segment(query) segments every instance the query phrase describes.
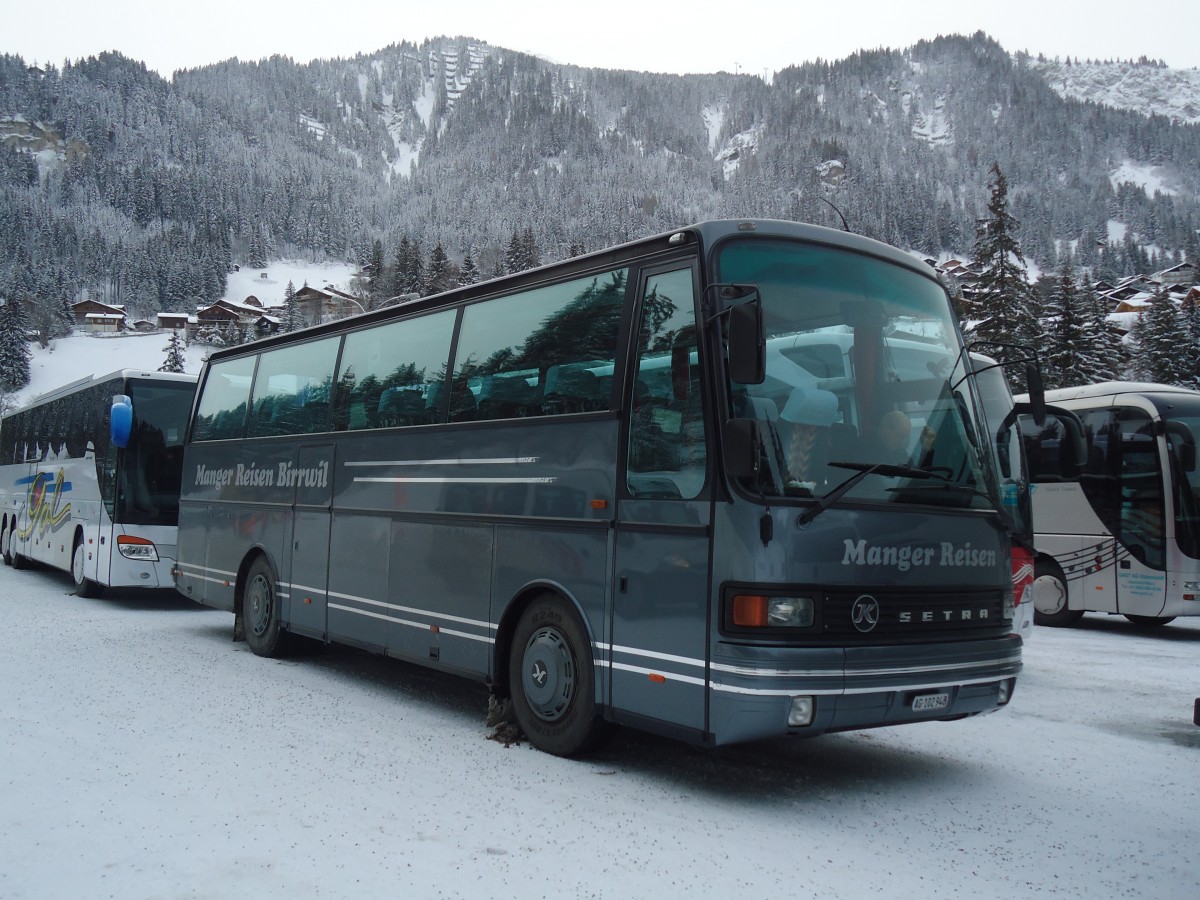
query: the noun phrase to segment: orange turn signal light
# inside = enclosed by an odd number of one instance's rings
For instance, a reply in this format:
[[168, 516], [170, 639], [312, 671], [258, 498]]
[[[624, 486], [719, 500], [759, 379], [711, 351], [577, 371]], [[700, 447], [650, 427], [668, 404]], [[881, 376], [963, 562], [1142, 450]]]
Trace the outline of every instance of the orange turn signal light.
[[736, 595], [733, 597], [732, 610], [733, 625], [740, 627], [765, 627], [768, 622], [768, 600], [766, 596], [758, 595]]

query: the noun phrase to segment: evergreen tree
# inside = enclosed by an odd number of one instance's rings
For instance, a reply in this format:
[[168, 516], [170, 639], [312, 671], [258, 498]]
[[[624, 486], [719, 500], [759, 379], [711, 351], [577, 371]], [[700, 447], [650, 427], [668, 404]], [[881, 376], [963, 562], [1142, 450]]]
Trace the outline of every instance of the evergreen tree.
[[[1034, 292], [1026, 277], [1025, 262], [1016, 233], [1020, 226], [1008, 209], [1007, 182], [997, 162], [992, 164], [988, 217], [979, 221], [971, 258], [981, 273], [976, 284], [974, 314], [979, 320], [968, 330], [967, 339], [991, 343], [1016, 344], [1035, 349], [1042, 344], [1042, 334]], [[1018, 369], [1011, 369], [1009, 374], [1018, 390], [1025, 390], [1023, 373]]]
[[1069, 252], [1064, 257], [1060, 272], [1054, 283], [1045, 311], [1044, 325], [1047, 339], [1042, 368], [1047, 389], [1088, 383], [1090, 371], [1086, 358], [1088, 350], [1086, 329], [1089, 310], [1084, 308], [1076, 284]]
[[439, 242], [431, 253], [429, 263], [424, 274], [423, 294], [427, 296], [437, 294], [452, 288], [452, 274], [449, 260], [440, 242]]
[[1090, 285], [1084, 283], [1080, 289], [1081, 303], [1087, 311], [1084, 344], [1088, 349], [1085, 359], [1086, 377], [1082, 383], [1088, 384], [1121, 379], [1124, 375], [1127, 365], [1125, 348], [1121, 333], [1115, 324], [1108, 319], [1109, 310]]
[[292, 332], [302, 327], [303, 319], [293, 282], [289, 280], [285, 290], [281, 327], [284, 332]]
[[28, 327], [22, 303], [11, 295], [0, 305], [0, 390], [15, 391], [29, 384], [31, 375], [30, 368], [31, 352], [28, 345]]
[[481, 277], [477, 266], [469, 252], [467, 252], [459, 271], [458, 284], [464, 286], [478, 283]]
[[524, 263], [524, 250], [521, 235], [514, 229], [511, 235], [504, 259], [504, 271], [509, 274], [523, 271], [526, 267]]
[[1195, 372], [1189, 369], [1189, 360], [1181, 351], [1180, 337], [1186, 330], [1178, 309], [1165, 290], [1158, 290], [1138, 317], [1132, 329], [1133, 347], [1131, 366], [1134, 376], [1139, 379], [1157, 383], [1186, 386], [1194, 382]]
[[1195, 298], [1193, 290], [1185, 299], [1181, 307], [1180, 315], [1184, 325], [1184, 345], [1183, 352], [1185, 366], [1191, 377], [1185, 380], [1185, 386], [1200, 389], [1200, 305]]
[[183, 373], [185, 369], [185, 344], [178, 331], [174, 329], [167, 345], [164, 349], [167, 357], [157, 371], [173, 373]]

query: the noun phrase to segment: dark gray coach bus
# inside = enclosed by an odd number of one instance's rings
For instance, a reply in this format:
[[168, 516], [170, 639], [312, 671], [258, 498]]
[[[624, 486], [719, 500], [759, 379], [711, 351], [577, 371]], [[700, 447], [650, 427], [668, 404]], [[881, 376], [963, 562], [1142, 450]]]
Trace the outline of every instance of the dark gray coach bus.
[[711, 746], [783, 735], [806, 735], [992, 712], [1010, 701], [1021, 664], [1021, 638], [1012, 632], [1011, 507], [1028, 499], [1016, 436], [990, 435], [972, 370], [945, 291], [929, 268], [898, 250], [858, 236], [787, 221], [707, 222], [542, 268], [212, 354], [202, 375], [185, 451], [176, 582], [185, 596], [236, 614], [254, 653], [276, 657], [300, 637], [345, 643], [487, 682], [534, 746], [563, 756], [585, 752], [608, 721]]

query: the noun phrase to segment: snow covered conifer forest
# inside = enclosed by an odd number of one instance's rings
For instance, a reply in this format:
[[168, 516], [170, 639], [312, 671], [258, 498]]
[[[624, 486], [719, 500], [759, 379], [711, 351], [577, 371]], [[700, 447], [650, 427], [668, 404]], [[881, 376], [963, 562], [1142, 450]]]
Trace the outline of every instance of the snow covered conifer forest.
[[[433, 258], [439, 286], [488, 277], [531, 261], [548, 262], [707, 218], [757, 216], [803, 220], [851, 229], [933, 258], [968, 257], [988, 207], [992, 166], [1002, 169], [1023, 255], [1033, 270], [1057, 273], [1066, 248], [1076, 273], [1110, 281], [1199, 257], [1200, 199], [1200, 73], [1168, 70], [1156, 62], [1049, 61], [1012, 53], [981, 33], [922, 42], [906, 50], [874, 50], [785, 69], [768, 82], [755, 74], [665, 75], [572, 67], [461, 38], [397, 44], [355, 57], [300, 65], [283, 56], [177, 72], [170, 82], [118, 53], [40, 69], [13, 55], [0, 55], [0, 296], [18, 297], [29, 319], [64, 328], [66, 306], [83, 296], [126, 307], [132, 317], [187, 311], [222, 297], [229, 268], [285, 257], [348, 262], [363, 268], [362, 293], [371, 302], [431, 284], [413, 282]], [[1122, 72], [1120, 96], [1106, 92], [1115, 71]]]

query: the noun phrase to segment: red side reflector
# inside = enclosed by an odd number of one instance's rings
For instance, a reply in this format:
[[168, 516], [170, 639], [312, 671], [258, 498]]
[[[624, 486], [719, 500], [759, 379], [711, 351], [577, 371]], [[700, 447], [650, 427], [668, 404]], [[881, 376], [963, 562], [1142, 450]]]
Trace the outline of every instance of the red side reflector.
[[660, 684], [665, 683], [667, 679], [662, 674], [652, 673], [648, 675], [650, 681]]
[[595, 510], [601, 510], [606, 509], [608, 505], [608, 501], [604, 499], [593, 499], [590, 503], [591, 508]]

